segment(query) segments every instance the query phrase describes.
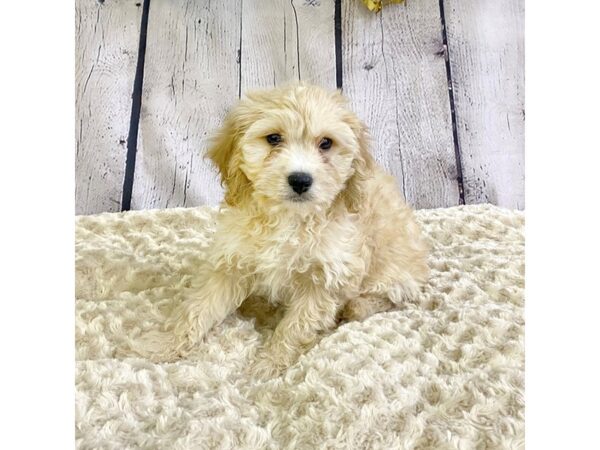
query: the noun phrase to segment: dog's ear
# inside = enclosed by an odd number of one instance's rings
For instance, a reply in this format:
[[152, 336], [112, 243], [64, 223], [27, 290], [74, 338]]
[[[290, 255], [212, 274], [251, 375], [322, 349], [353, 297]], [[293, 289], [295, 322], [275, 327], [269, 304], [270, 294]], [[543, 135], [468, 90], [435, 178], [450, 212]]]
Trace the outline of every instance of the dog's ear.
[[349, 116], [345, 119], [355, 135], [358, 148], [358, 152], [352, 164], [354, 171], [353, 175], [347, 180], [346, 187], [342, 194], [346, 206], [350, 212], [357, 212], [364, 200], [365, 190], [364, 188], [365, 180], [371, 176], [375, 167], [375, 162], [369, 151], [370, 142], [370, 138], [367, 127], [351, 112]]
[[243, 130], [239, 115], [240, 115], [239, 106], [228, 114], [221, 129], [216, 134], [213, 138], [209, 149], [207, 155], [219, 170], [222, 184], [225, 188], [225, 201], [230, 206], [238, 206], [242, 203], [250, 196], [252, 188], [251, 183], [243, 172], [240, 167], [242, 156], [238, 144], [239, 138]]

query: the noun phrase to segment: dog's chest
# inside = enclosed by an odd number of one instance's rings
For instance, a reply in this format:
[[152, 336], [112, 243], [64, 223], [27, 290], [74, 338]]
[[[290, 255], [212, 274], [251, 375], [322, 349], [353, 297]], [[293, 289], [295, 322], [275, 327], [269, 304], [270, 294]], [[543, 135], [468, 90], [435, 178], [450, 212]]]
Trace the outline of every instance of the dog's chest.
[[277, 228], [256, 240], [249, 239], [247, 250], [250, 257], [248, 261], [255, 278], [255, 293], [277, 302], [293, 294], [292, 290], [305, 283], [315, 283], [331, 289], [335, 289], [350, 282], [362, 268], [363, 263], [360, 257], [360, 242], [357, 238], [356, 228], [350, 221], [329, 223], [325, 226], [311, 228], [292, 223]]

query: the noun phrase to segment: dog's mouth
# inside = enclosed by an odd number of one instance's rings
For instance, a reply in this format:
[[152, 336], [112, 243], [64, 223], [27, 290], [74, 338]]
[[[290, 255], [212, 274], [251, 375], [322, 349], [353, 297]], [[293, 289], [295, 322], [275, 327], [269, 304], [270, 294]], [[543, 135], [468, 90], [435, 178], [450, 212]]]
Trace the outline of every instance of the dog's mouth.
[[307, 193], [302, 193], [304, 194], [292, 194], [287, 196], [286, 200], [293, 203], [305, 203], [310, 201], [313, 199], [311, 195]]

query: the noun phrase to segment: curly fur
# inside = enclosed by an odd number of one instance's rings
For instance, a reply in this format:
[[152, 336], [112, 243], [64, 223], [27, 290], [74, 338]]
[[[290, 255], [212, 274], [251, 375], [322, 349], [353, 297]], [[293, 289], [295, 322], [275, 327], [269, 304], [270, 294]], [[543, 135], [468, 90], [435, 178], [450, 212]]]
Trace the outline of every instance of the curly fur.
[[[172, 332], [177, 353], [185, 353], [211, 329], [239, 307], [247, 297], [258, 296], [285, 307], [285, 313], [255, 367], [256, 374], [273, 375], [292, 364], [300, 354], [313, 344], [319, 332], [333, 328], [338, 319], [355, 320], [385, 310], [418, 293], [420, 285], [427, 279], [426, 248], [409, 207], [405, 204], [393, 178], [378, 168], [368, 150], [369, 139], [366, 128], [350, 110], [341, 94], [311, 86], [295, 85], [288, 87], [251, 93], [229, 113], [208, 154], [219, 170], [226, 190], [224, 203], [218, 214], [215, 238], [199, 271], [196, 290], [180, 305], [167, 322], [167, 329]], [[287, 180], [289, 174], [298, 170], [308, 173], [315, 179], [310, 190], [301, 196], [292, 191]], [[281, 145], [268, 144], [266, 136], [275, 133], [282, 135]], [[325, 151], [318, 147], [324, 137], [332, 139], [332, 148]]]

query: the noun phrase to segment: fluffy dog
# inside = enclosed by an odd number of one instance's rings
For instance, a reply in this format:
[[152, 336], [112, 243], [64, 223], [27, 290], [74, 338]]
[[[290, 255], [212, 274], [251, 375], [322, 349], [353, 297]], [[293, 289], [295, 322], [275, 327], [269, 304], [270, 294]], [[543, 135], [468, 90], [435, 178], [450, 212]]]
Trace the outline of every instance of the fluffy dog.
[[374, 313], [387, 310], [407, 297], [415, 296], [427, 278], [426, 249], [410, 208], [405, 204], [393, 178], [378, 168], [369, 152], [367, 129], [349, 108], [341, 93], [304, 84], [251, 93], [228, 114], [223, 126], [214, 139], [208, 155], [218, 168], [226, 191], [224, 201], [218, 213], [216, 233], [204, 265], [200, 270], [197, 297], [184, 300], [167, 322], [180, 351], [199, 341], [212, 327], [234, 311], [249, 297], [258, 296], [283, 307], [285, 312], [254, 367], [254, 372], [263, 376], [274, 375], [294, 363], [298, 356], [314, 343], [318, 333], [333, 328], [340, 317], [347, 320], [362, 319]]

